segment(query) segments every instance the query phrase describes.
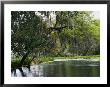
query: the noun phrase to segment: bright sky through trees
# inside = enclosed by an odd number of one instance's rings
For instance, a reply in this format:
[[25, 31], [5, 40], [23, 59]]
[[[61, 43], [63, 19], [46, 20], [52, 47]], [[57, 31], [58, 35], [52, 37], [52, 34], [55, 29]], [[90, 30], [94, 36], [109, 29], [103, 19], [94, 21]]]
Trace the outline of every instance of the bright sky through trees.
[[94, 11], [92, 14], [92, 16], [93, 14], [96, 19], [100, 19], [100, 13], [98, 11]]

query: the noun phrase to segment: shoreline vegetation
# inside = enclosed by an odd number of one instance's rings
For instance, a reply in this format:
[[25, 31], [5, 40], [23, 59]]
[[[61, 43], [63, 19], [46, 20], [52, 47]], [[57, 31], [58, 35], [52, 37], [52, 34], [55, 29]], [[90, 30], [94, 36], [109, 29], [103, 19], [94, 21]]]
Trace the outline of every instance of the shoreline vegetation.
[[[28, 58], [28, 60], [26, 60], [22, 66], [27, 66], [34, 65], [37, 64], [35, 65], [44, 64], [48, 64], [55, 61], [63, 61], [74, 60], [78, 59], [78, 60], [82, 59], [80, 60], [84, 59], [88, 59], [98, 61], [100, 60], [100, 55], [93, 55], [89, 56], [81, 56], [67, 57], [41, 57], [33, 59], [30, 63], [31, 58]], [[21, 58], [13, 58], [11, 61], [11, 68], [13, 69], [20, 68], [18, 66], [20, 62]]]

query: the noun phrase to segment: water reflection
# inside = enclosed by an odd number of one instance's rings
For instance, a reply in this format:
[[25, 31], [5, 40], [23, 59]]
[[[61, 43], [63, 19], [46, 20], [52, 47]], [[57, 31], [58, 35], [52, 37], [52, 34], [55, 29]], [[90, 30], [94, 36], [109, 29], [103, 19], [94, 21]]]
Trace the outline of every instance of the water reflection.
[[28, 67], [24, 67], [14, 70], [12, 70], [12, 74], [11, 72], [12, 77], [96, 77], [100, 76], [100, 65], [99, 61], [86, 62], [84, 61], [73, 61], [75, 62], [71, 61], [56, 61], [50, 64], [46, 64], [36, 65], [31, 66], [27, 68]]
[[11, 75], [13, 76], [11, 77], [39, 77], [43, 76], [43, 66], [41, 65], [35, 65], [33, 66], [27, 67], [23, 67], [12, 71]]

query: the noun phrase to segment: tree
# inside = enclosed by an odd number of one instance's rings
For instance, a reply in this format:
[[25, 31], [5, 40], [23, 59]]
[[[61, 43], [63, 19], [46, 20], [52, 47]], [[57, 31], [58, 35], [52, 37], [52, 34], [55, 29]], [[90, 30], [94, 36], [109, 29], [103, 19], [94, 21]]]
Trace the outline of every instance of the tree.
[[22, 66], [23, 64], [23, 63], [28, 56], [33, 54], [37, 52], [37, 54], [39, 50], [36, 49], [44, 49], [45, 47], [48, 43], [48, 39], [47, 35], [45, 31], [46, 26], [44, 22], [43, 22], [41, 17], [37, 16], [34, 11], [12, 11], [11, 14], [11, 20], [12, 18], [11, 23], [11, 47], [12, 53], [16, 54], [18, 56], [22, 57], [21, 61], [20, 62], [19, 66]]
[[100, 32], [99, 34], [100, 28], [100, 22], [92, 17], [91, 16], [91, 12], [83, 11], [12, 11], [11, 14], [11, 19], [12, 17], [11, 24], [11, 48], [12, 52], [14, 55], [22, 57], [19, 66], [22, 66], [24, 61], [30, 56], [32, 59], [33, 60], [36, 56], [40, 55], [47, 56], [65, 56], [69, 54], [69, 56], [84, 55], [90, 55], [99, 54], [100, 52]]
[[63, 29], [63, 30], [60, 35], [62, 36], [60, 36], [62, 41], [61, 41], [63, 45], [63, 49], [64, 53], [67, 52], [67, 53], [69, 52], [73, 54], [74, 55], [91, 55], [96, 54], [95, 51], [99, 54], [100, 50], [99, 42], [100, 40], [99, 36], [100, 32], [99, 32], [100, 30], [99, 29], [100, 25], [99, 20], [97, 20], [91, 17], [91, 12], [87, 12], [81, 11], [79, 12], [72, 12], [70, 13], [74, 15], [72, 16], [71, 17], [71, 21], [72, 19], [71, 23], [73, 23], [72, 26], [73, 24], [73, 28], [67, 28]]
[[[96, 20], [91, 16], [91, 12], [83, 11], [40, 11], [38, 12], [44, 15], [44, 16], [48, 20], [46, 20], [48, 28], [50, 32], [49, 34], [53, 41], [54, 45], [51, 50], [52, 50], [53, 54], [55, 53], [56, 55], [61, 53], [61, 54], [66, 52], [67, 50], [67, 54], [69, 52], [73, 54], [74, 55], [89, 55], [94, 54], [96, 46], [98, 45], [96, 44], [99, 44], [99, 24], [98, 20]], [[99, 53], [99, 50], [96, 52]], [[97, 35], [97, 39], [95, 39], [96, 37]], [[99, 45], [97, 46], [99, 47]], [[53, 19], [55, 20], [52, 20]], [[97, 33], [94, 33], [95, 32]]]

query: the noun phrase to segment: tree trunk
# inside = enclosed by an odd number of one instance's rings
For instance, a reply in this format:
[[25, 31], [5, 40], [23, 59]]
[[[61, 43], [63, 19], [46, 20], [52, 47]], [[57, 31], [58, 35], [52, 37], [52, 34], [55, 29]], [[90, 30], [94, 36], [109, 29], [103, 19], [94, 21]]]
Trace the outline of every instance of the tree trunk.
[[19, 66], [20, 68], [23, 64], [29, 53], [28, 51], [22, 58], [20, 62]]
[[21, 70], [20, 71], [22, 76], [25, 77], [26, 76], [23, 71], [21, 67], [17, 69]]

